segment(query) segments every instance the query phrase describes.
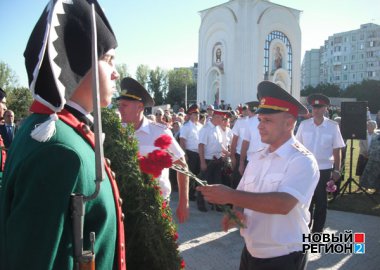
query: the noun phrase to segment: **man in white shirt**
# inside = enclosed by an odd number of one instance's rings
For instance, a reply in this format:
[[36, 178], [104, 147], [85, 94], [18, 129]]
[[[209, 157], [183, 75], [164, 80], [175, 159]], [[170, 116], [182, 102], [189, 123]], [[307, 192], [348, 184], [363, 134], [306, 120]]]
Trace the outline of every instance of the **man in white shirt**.
[[239, 166], [239, 171], [241, 175], [243, 175], [247, 161], [249, 161], [252, 153], [256, 152], [266, 146], [266, 144], [262, 143], [260, 135], [258, 130], [259, 120], [256, 114], [256, 110], [258, 109], [259, 103], [258, 101], [253, 101], [246, 104], [249, 106], [249, 118], [246, 124], [247, 127], [242, 135], [242, 143], [240, 159]]
[[[148, 120], [144, 115], [144, 107], [150, 107], [154, 105], [154, 101], [143, 86], [132, 78], [127, 77], [121, 80], [121, 93], [118, 99], [118, 107], [122, 119], [122, 123], [130, 123], [134, 125], [135, 133], [138, 143], [139, 151], [141, 155], [145, 155], [157, 149], [154, 145], [155, 140], [159, 137], [164, 134], [168, 135], [172, 137], [172, 142], [168, 149], [172, 152], [175, 158], [174, 163], [175, 163], [187, 166], [186, 162], [184, 157], [185, 153], [174, 138], [171, 131], [164, 125]], [[180, 173], [177, 173], [178, 188], [179, 194], [179, 203], [176, 212], [179, 222], [182, 223], [186, 221], [189, 215], [188, 190], [188, 177]], [[169, 169], [165, 168], [159, 178], [159, 182], [162, 194], [164, 199], [168, 200], [171, 192], [171, 187], [169, 177]]]
[[231, 144], [231, 160], [233, 172], [232, 175], [232, 188], [236, 189], [240, 180], [242, 175], [239, 171], [240, 161], [241, 150], [243, 139], [242, 137], [247, 127], [247, 123], [248, 117], [241, 117], [236, 120], [234, 125], [232, 129], [233, 136]]
[[[227, 112], [219, 110], [214, 110], [211, 120], [206, 123], [201, 130], [199, 136], [199, 143], [198, 147], [200, 160], [201, 177], [205, 180], [210, 184], [221, 183], [222, 156], [228, 155], [228, 151], [223, 148], [222, 141], [222, 136], [219, 128], [216, 128], [222, 124], [223, 119]], [[202, 195], [199, 192], [197, 195], [197, 202], [198, 210], [205, 212], [207, 211]]]
[[[200, 113], [198, 105], [194, 104], [195, 105], [190, 106], [187, 113], [189, 117], [189, 121], [184, 124], [180, 131], [180, 145], [186, 154], [186, 160], [188, 164], [190, 170], [194, 175], [198, 175], [200, 171], [200, 163], [198, 151], [199, 137], [200, 130], [203, 126], [199, 121], [199, 113]], [[195, 183], [193, 180], [189, 185], [189, 199], [193, 201], [195, 200]]]
[[344, 141], [341, 134], [338, 123], [329, 119], [324, 116], [327, 111], [330, 104], [330, 100], [327, 96], [320, 94], [312, 94], [307, 99], [308, 103], [312, 108], [312, 118], [302, 121], [297, 131], [296, 138], [311, 152], [312, 152], [317, 160], [320, 173], [320, 178], [314, 194], [310, 208], [311, 218], [310, 228], [313, 233], [322, 233], [325, 224], [327, 211], [327, 199], [326, 184], [331, 177], [336, 181], [338, 181], [340, 177], [341, 163], [341, 150], [345, 145]]
[[[260, 105], [258, 111], [260, 123], [258, 127], [262, 141], [269, 145], [261, 151], [253, 153], [252, 157], [236, 190], [220, 185], [198, 187], [207, 201], [219, 204], [233, 204], [236, 215], [245, 222], [246, 228], [242, 228], [240, 232], [245, 241], [245, 246], [242, 252], [239, 270], [267, 269], [276, 270], [300, 270], [306, 268], [307, 254], [302, 253], [303, 235], [309, 234], [309, 206], [314, 189], [318, 181], [319, 173], [316, 161], [312, 154], [294, 138], [293, 132], [298, 114], [306, 113], [307, 109], [287, 92], [276, 84], [265, 80], [258, 85], [258, 95], [260, 99]], [[222, 223], [225, 231], [236, 224], [228, 216], [224, 216]], [[244, 208], [244, 215], [240, 212], [237, 208]]]

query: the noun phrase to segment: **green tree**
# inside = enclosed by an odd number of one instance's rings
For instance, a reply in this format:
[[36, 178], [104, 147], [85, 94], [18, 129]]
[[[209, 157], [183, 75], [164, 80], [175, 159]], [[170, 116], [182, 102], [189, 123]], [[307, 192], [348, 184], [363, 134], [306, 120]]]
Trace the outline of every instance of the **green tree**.
[[23, 87], [21, 88], [15, 88], [10, 91], [7, 92], [7, 107], [13, 111], [14, 111], [15, 115], [15, 119], [16, 121], [21, 119], [24, 118], [29, 115], [29, 109], [33, 101], [33, 98], [31, 93], [28, 88]]
[[120, 77], [119, 78], [116, 82], [117, 91], [119, 92], [121, 91], [120, 87], [120, 83], [122, 79], [126, 77], [130, 77], [130, 75], [128, 71], [127, 65], [125, 64], [118, 64], [117, 66], [116, 64], [116, 69], [119, 74]]
[[18, 81], [16, 73], [13, 71], [9, 65], [2, 61], [0, 61], [0, 87], [4, 90], [8, 90], [9, 88], [13, 88], [18, 86]]
[[167, 87], [166, 78], [167, 76], [165, 72], [160, 68], [158, 66], [155, 70], [151, 70], [149, 73], [149, 77], [148, 88], [150, 92], [153, 96], [156, 105], [160, 105], [164, 104], [166, 95], [166, 91]]
[[341, 93], [341, 90], [338, 85], [327, 83], [321, 83], [323, 84], [318, 84], [316, 87], [308, 86], [301, 90], [301, 96], [307, 96], [314, 93], [321, 93], [329, 97], [339, 97]]
[[368, 101], [368, 106], [372, 114], [373, 113], [377, 113], [380, 109], [380, 81], [376, 80], [364, 80], [359, 84], [354, 84], [347, 87], [345, 91], [342, 92], [342, 97], [346, 97], [357, 98], [358, 101]]
[[169, 87], [166, 102], [173, 105], [177, 103], [179, 105], [185, 107], [185, 90], [187, 85], [187, 99], [188, 105], [196, 102], [196, 84], [192, 78], [193, 78], [191, 70], [186, 68], [182, 68], [178, 69], [172, 70], [168, 72], [169, 82]]
[[145, 87], [147, 87], [147, 86], [149, 79], [149, 74], [150, 70], [148, 66], [146, 65], [139, 65], [136, 70], [136, 79], [139, 83]]

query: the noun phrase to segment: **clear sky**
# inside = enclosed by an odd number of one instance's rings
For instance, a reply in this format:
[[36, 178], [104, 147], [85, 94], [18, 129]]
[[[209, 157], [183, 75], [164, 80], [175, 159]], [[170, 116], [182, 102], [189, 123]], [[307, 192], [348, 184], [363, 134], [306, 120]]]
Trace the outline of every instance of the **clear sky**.
[[[200, 24], [200, 16], [198, 12], [207, 8], [227, 2], [226, 0], [98, 0], [110, 22], [117, 37], [119, 45], [116, 58], [118, 63], [127, 63], [128, 71], [134, 76], [136, 67], [141, 63], [153, 68], [158, 66], [164, 69], [171, 69], [175, 67], [188, 67], [198, 60], [198, 32]], [[319, 48], [328, 37], [333, 34], [360, 28], [360, 24], [371, 23], [380, 24], [380, 0], [375, 0], [272, 0], [271, 2], [301, 10], [302, 12], [300, 22], [302, 33], [302, 58], [305, 50]], [[46, 0], [0, 0], [0, 61], [6, 62], [16, 72], [21, 86], [27, 86], [27, 78], [24, 66], [23, 52], [30, 34], [47, 2]]]

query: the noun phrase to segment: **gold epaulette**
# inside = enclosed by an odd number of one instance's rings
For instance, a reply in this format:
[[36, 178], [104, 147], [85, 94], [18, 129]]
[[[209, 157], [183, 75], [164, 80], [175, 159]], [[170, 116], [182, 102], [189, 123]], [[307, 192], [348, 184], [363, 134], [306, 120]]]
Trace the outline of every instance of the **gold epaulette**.
[[167, 125], [152, 121], [150, 123], [153, 125], [160, 127], [164, 129], [167, 129], [169, 127]]
[[310, 155], [311, 153], [305, 146], [298, 142], [293, 143], [292, 145], [296, 150], [305, 155]]

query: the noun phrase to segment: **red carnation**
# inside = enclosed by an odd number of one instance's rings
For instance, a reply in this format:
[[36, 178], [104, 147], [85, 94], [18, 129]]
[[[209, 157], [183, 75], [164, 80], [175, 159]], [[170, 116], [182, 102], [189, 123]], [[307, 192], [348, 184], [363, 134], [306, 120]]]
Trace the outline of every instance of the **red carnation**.
[[165, 209], [167, 208], [167, 205], [166, 201], [163, 201], [162, 204], [162, 208]]
[[182, 268], [180, 269], [185, 269], [185, 267], [186, 265], [184, 260], [182, 259], [180, 267]]
[[155, 166], [156, 166], [162, 169], [166, 168], [170, 168], [172, 165], [172, 159], [170, 155], [166, 151], [158, 150], [154, 150], [154, 151], [148, 154], [148, 159], [152, 164], [150, 165]]
[[173, 236], [174, 241], [177, 241], [178, 237], [178, 233], [176, 231]]
[[150, 174], [155, 178], [160, 177], [161, 173], [164, 168], [170, 168], [172, 165], [172, 159], [170, 155], [165, 151], [160, 150], [156, 150], [150, 153], [149, 153], [147, 157], [141, 156], [139, 156], [140, 170], [146, 174]]
[[166, 134], [164, 134], [155, 140], [154, 145], [154, 146], [158, 147], [162, 149], [167, 149], [170, 145], [172, 142], [172, 137]]
[[145, 173], [147, 174], [151, 174], [154, 178], [156, 178], [160, 176], [162, 171], [162, 168], [151, 163], [150, 159], [145, 157], [140, 157], [139, 160], [140, 170]]

